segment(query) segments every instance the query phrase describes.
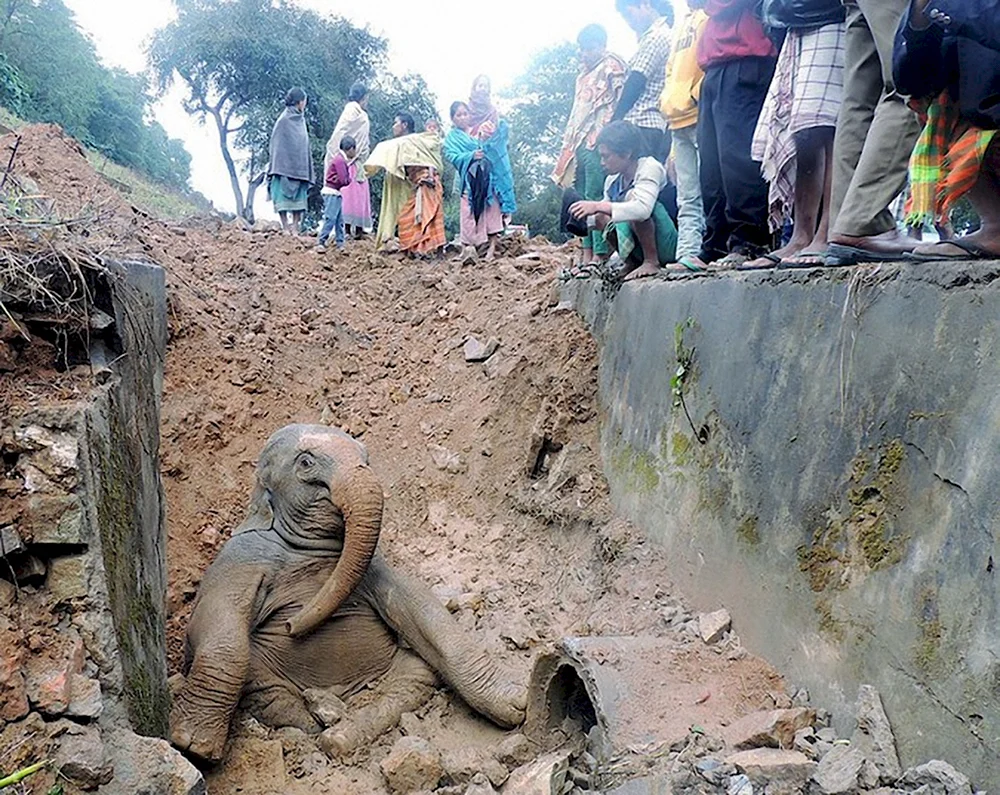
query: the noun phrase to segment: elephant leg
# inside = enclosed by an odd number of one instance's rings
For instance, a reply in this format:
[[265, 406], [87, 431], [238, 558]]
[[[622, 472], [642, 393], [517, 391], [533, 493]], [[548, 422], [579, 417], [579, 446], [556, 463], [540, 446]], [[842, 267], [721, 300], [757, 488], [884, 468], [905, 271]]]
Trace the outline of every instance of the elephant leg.
[[491, 658], [481, 643], [464, 631], [426, 585], [393, 569], [380, 558], [375, 558], [371, 568], [372, 577], [370, 593], [375, 607], [386, 622], [475, 710], [502, 727], [516, 727], [524, 721], [528, 691]]
[[223, 758], [232, 715], [240, 699], [249, 669], [250, 655], [250, 631], [253, 607], [264, 575], [258, 570], [225, 572], [225, 591], [218, 575], [210, 581], [207, 576], [190, 622], [187, 637], [190, 667], [174, 695], [170, 716], [170, 741], [180, 750], [207, 762], [219, 762]]
[[309, 734], [317, 734], [322, 730], [322, 726], [308, 710], [301, 695], [284, 682], [255, 686], [243, 696], [242, 706], [265, 725], [276, 728], [289, 727], [297, 728]]
[[370, 743], [397, 725], [403, 714], [418, 709], [430, 699], [439, 682], [437, 675], [423, 660], [408, 651], [399, 649], [389, 670], [373, 689], [373, 702], [351, 714], [322, 736], [320, 743], [324, 750], [333, 758], [342, 758], [348, 756], [360, 747]]

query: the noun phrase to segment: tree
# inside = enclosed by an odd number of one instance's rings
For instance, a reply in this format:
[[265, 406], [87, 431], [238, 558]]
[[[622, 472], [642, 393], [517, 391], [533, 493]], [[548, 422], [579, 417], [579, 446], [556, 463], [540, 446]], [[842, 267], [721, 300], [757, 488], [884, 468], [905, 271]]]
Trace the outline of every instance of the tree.
[[561, 192], [549, 178], [562, 147], [562, 138], [574, 98], [578, 61], [575, 47], [567, 42], [540, 52], [534, 57], [529, 67], [503, 94], [516, 103], [508, 116], [512, 128], [511, 153], [519, 204], [518, 220], [529, 226], [533, 234], [543, 234], [551, 240], [565, 239], [559, 228]]
[[116, 162], [143, 172], [157, 181], [186, 191], [190, 174], [190, 158], [179, 141], [169, 139], [161, 126], [148, 120], [151, 102], [145, 78], [120, 70], [110, 70], [100, 63], [93, 44], [79, 29], [72, 14], [62, 0], [0, 0], [0, 103], [28, 120], [56, 123], [87, 146], [99, 150]]
[[[387, 42], [341, 18], [321, 16], [284, 0], [178, 0], [178, 18], [155, 35], [149, 52], [151, 65], [161, 93], [179, 78], [187, 90], [186, 111], [215, 125], [222, 155], [228, 171], [238, 214], [252, 219], [253, 193], [264, 180], [269, 154], [269, 137], [283, 97], [290, 87], [301, 86], [310, 97], [306, 116], [317, 164], [321, 163], [326, 140], [337, 122], [351, 84], [360, 79], [373, 87], [373, 136], [381, 132], [386, 101], [403, 101], [432, 108], [432, 98], [420, 77], [395, 78], [386, 71]], [[249, 154], [239, 166], [234, 151], [240, 148]], [[241, 171], [248, 182], [244, 193]]]

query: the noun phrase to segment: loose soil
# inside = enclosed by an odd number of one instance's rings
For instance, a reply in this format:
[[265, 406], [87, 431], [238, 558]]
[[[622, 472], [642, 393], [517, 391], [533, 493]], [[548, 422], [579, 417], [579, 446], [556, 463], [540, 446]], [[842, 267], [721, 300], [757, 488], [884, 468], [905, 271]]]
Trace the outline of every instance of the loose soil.
[[[390, 561], [422, 577], [454, 610], [456, 620], [527, 681], [536, 652], [564, 636], [645, 636], [675, 638], [682, 649], [669, 664], [669, 681], [693, 685], [710, 669], [712, 690], [676, 701], [672, 721], [684, 725], [721, 725], [747, 712], [785, 703], [782, 680], [770, 667], [739, 649], [738, 640], [710, 648], [696, 638], [690, 614], [668, 577], [666, 556], [613, 513], [600, 461], [596, 346], [575, 316], [557, 307], [554, 276], [569, 256], [543, 241], [509, 240], [498, 263], [427, 262], [374, 254], [369, 243], [352, 243], [346, 255], [314, 253], [310, 240], [206, 221], [171, 227], [137, 213], [94, 174], [77, 150], [51, 128], [28, 128], [19, 156], [28, 174], [66, 213], [97, 204], [114, 217], [106, 233], [164, 266], [168, 277], [171, 332], [163, 397], [161, 455], [168, 510], [168, 634], [171, 671], [181, 664], [184, 631], [201, 575], [243, 517], [254, 478], [255, 457], [270, 434], [289, 422], [323, 423], [342, 427], [366, 443], [388, 499], [381, 549]], [[379, 765], [402, 730], [395, 730], [345, 764], [330, 763], [306, 735], [286, 730], [275, 733], [241, 716], [226, 764], [209, 775], [210, 793], [385, 793]], [[443, 690], [403, 727], [444, 751], [495, 748], [505, 735]], [[485, 364], [467, 364], [462, 347], [469, 336], [501, 345]], [[650, 662], [649, 687], [668, 686], [661, 669]]]

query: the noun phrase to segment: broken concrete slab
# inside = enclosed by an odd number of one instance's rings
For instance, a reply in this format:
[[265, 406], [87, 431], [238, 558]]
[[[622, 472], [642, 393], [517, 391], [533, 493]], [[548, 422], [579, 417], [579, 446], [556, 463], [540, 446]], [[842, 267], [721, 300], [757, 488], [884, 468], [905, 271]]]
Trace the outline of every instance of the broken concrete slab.
[[818, 765], [800, 752], [770, 748], [758, 748], [739, 752], [726, 758], [726, 762], [734, 765], [747, 776], [755, 789], [766, 790], [771, 795], [788, 795], [804, 791], [809, 781], [817, 771]]
[[726, 632], [731, 629], [732, 619], [728, 610], [722, 609], [717, 611], [700, 615], [698, 620], [699, 626], [699, 631], [703, 641], [708, 645], [712, 645], [722, 640]]
[[794, 747], [796, 734], [801, 730], [811, 728], [816, 717], [815, 710], [806, 708], [767, 711], [748, 714], [725, 729], [723, 737], [729, 747], [737, 751], [758, 748], [780, 748], [789, 750]]
[[876, 689], [869, 685], [862, 685], [859, 691], [857, 711], [857, 728], [851, 740], [851, 745], [859, 749], [878, 770], [881, 784], [893, 784], [903, 775], [893, 732], [880, 695]]

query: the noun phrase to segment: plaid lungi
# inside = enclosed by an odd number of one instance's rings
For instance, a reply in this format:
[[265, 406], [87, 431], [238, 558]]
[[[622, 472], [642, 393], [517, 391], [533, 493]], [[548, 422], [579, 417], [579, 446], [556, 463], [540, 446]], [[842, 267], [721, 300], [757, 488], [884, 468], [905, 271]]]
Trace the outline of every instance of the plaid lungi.
[[978, 180], [983, 160], [996, 131], [980, 129], [962, 120], [958, 105], [946, 91], [930, 103], [913, 103], [925, 125], [911, 157], [910, 166], [910, 195], [906, 205], [906, 225], [922, 229], [927, 223], [948, 222], [950, 213], [956, 202], [974, 186]]
[[818, 127], [835, 127], [843, 95], [845, 23], [832, 23], [819, 28], [804, 31], [790, 30], [785, 40], [771, 84], [756, 127], [752, 148], [752, 159], [761, 163], [762, 174], [769, 184], [770, 226], [773, 231], [780, 229], [792, 215], [794, 204], [796, 160], [795, 133]]

